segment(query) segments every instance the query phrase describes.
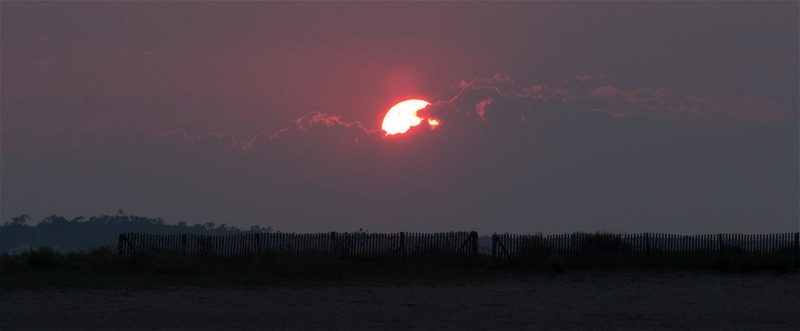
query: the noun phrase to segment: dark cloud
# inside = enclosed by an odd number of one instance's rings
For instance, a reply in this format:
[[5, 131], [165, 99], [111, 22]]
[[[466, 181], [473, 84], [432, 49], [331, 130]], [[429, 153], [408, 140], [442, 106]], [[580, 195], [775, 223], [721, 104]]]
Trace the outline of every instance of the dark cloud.
[[770, 103], [767, 99], [754, 97], [746, 95], [697, 95], [674, 89], [662, 88], [635, 88], [627, 91], [610, 85], [606, 85], [588, 89], [588, 97], [603, 102], [597, 107], [607, 107], [600, 110], [617, 117], [638, 114], [645, 114], [655, 116], [679, 116], [693, 120], [703, 117], [718, 117], [742, 122], [757, 121], [776, 121], [786, 117], [779, 112], [769, 109]]

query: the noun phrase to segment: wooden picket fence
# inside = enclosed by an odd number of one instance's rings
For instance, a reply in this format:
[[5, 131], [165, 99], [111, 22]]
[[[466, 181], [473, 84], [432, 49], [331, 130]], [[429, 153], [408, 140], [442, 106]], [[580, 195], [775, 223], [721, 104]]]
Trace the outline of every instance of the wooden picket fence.
[[[541, 235], [494, 234], [491, 238], [491, 264], [499, 267], [550, 268], [559, 265], [563, 267], [677, 267], [700, 268], [759, 267], [800, 267], [800, 232], [791, 233], [746, 235], [741, 234], [682, 235], [650, 233], [636, 234], [584, 233]], [[321, 257], [369, 257], [460, 256], [480, 254], [478, 234], [473, 231], [440, 233], [320, 233], [316, 234], [264, 233], [212, 236], [185, 234], [166, 235], [133, 233], [119, 234], [118, 255], [124, 258], [146, 257], [155, 254], [169, 254], [173, 256], [185, 256], [236, 257], [241, 256], [292, 257], [312, 256]]]
[[748, 235], [744, 234], [682, 235], [650, 233], [638, 234], [583, 233], [552, 235], [531, 235], [497, 234], [492, 236], [492, 260], [494, 265], [534, 268], [571, 267], [643, 267], [647, 266], [662, 267], [716, 268], [762, 267], [766, 266], [783, 267], [800, 267], [800, 233], [793, 233]]
[[128, 233], [119, 235], [118, 248], [118, 255], [125, 258], [146, 257], [154, 254], [191, 255], [198, 255], [220, 257], [253, 256], [288, 257], [309, 256], [362, 257], [377, 256], [393, 256], [400, 257], [434, 255], [443, 256], [476, 255], [478, 251], [477, 232], [420, 233], [343, 233], [331, 232], [314, 234], [272, 233], [264, 233], [212, 236], [185, 234], [164, 235], [156, 234]]

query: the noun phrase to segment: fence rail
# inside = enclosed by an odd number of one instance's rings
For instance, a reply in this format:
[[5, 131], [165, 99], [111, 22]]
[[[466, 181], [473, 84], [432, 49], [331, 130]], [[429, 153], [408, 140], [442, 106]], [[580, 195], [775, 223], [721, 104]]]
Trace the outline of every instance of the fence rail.
[[178, 253], [182, 255], [202, 255], [228, 257], [235, 256], [269, 256], [280, 257], [303, 256], [337, 256], [346, 257], [395, 256], [399, 257], [429, 255], [455, 256], [460, 255], [474, 255], [478, 253], [477, 232], [421, 233], [341, 233], [331, 232], [314, 234], [264, 233], [234, 235], [210, 236], [187, 234], [164, 235], [154, 234], [128, 233], [119, 235], [118, 254], [125, 258], [146, 256], [156, 253]]
[[555, 235], [521, 235], [505, 234], [492, 236], [492, 260], [495, 265], [504, 265], [521, 267], [546, 268], [557, 264], [575, 267], [638, 267], [642, 266], [712, 268], [773, 266], [800, 267], [800, 233], [764, 234], [753, 235], [737, 234], [722, 234], [686, 236], [682, 235], [652, 233], [636, 234], [621, 234], [599, 233], [591, 234], [578, 233]]
[[[584, 233], [540, 235], [495, 234], [491, 236], [491, 249], [482, 254], [490, 253], [492, 265], [531, 268], [547, 268], [557, 265], [568, 267], [676, 267], [709, 268], [780, 266], [785, 267], [800, 267], [800, 232], [790, 233], [749, 235], [741, 234], [683, 235], [650, 233], [636, 234]], [[403, 257], [476, 255], [480, 254], [478, 234], [473, 231], [440, 233], [339, 233], [335, 232], [312, 234], [264, 233], [216, 236], [184, 234], [169, 235], [130, 233], [119, 235], [118, 254], [125, 258], [143, 257], [156, 253], [226, 257], [241, 256], [260, 256], [283, 257], [313, 256], [352, 257], [388, 256]]]

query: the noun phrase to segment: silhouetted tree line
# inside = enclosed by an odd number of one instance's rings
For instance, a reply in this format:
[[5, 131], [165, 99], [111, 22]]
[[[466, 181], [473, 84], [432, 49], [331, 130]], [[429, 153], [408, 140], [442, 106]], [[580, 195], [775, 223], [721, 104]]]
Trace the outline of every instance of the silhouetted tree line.
[[81, 216], [69, 219], [56, 215], [48, 216], [35, 225], [29, 225], [30, 217], [26, 215], [22, 215], [12, 218], [10, 222], [6, 221], [0, 227], [0, 254], [17, 254], [42, 246], [50, 246], [55, 250], [64, 252], [69, 251], [85, 250], [102, 246], [116, 245], [119, 234], [132, 232], [143, 233], [174, 234], [187, 233], [191, 234], [208, 235], [245, 234], [265, 232], [269, 233], [273, 231], [271, 227], [262, 228], [257, 225], [252, 227], [248, 230], [243, 230], [223, 223], [218, 225], [212, 222], [190, 225], [185, 222], [180, 222], [176, 224], [169, 224], [160, 218], [152, 218], [130, 215], [122, 215], [120, 210], [120, 215], [105, 215], [86, 218]]

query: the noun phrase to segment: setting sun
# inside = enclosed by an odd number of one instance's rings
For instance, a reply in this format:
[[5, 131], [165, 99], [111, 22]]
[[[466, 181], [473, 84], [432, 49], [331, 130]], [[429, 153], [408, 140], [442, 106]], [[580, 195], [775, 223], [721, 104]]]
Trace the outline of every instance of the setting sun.
[[[430, 105], [430, 103], [426, 101], [418, 99], [410, 99], [398, 103], [388, 110], [382, 122], [382, 128], [386, 133], [388, 135], [401, 134], [407, 132], [411, 127], [419, 125], [424, 120], [416, 114], [420, 110]], [[439, 122], [435, 119], [429, 118], [431, 119], [427, 119], [428, 124], [432, 127], [438, 126]]]

